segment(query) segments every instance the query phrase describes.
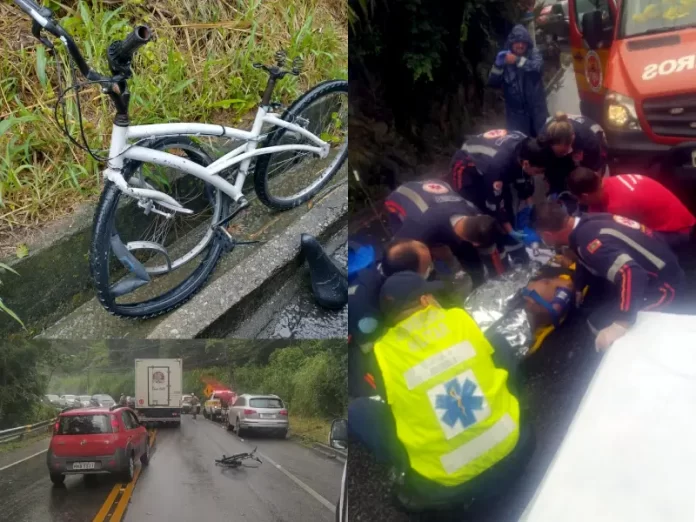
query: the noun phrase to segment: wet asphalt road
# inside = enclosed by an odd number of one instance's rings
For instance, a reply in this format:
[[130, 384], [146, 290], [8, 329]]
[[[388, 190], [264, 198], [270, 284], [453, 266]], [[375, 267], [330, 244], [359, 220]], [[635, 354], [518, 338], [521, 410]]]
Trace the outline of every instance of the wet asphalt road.
[[[334, 521], [333, 507], [339, 497], [342, 469], [342, 463], [288, 440], [278, 440], [263, 436], [241, 440], [234, 434], [200, 416], [195, 420], [185, 415], [181, 428], [158, 429], [150, 465], [140, 474], [124, 520], [128, 522], [190, 522], [194, 520], [244, 522]], [[0, 520], [16, 522], [87, 522], [92, 520], [103, 504], [116, 481], [107, 477], [100, 477], [96, 484], [88, 486], [80, 476], [67, 477], [64, 488], [53, 487], [48, 477], [44, 453], [0, 472]], [[225, 470], [214, 465], [214, 461], [223, 455], [249, 451], [258, 445], [258, 454], [264, 464], [250, 463], [248, 468]]]

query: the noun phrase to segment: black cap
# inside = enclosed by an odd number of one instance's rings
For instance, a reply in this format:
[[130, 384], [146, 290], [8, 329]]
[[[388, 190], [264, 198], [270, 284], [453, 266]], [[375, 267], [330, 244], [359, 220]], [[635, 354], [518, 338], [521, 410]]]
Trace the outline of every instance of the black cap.
[[392, 275], [386, 279], [382, 286], [380, 293], [380, 306], [382, 314], [388, 319], [392, 319], [399, 313], [413, 305], [416, 305], [422, 296], [436, 293], [445, 287], [440, 281], [426, 281], [422, 276], [415, 272], [409, 271], [404, 271]]

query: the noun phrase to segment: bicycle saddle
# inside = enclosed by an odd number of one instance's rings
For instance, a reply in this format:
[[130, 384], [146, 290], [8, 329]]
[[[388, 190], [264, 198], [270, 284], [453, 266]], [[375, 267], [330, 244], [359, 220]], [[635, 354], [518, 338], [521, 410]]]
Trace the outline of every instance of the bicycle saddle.
[[331, 309], [341, 309], [348, 301], [348, 284], [346, 275], [326, 253], [314, 236], [307, 234], [301, 234], [301, 252], [304, 256], [309, 266], [312, 291], [316, 301], [320, 306]]

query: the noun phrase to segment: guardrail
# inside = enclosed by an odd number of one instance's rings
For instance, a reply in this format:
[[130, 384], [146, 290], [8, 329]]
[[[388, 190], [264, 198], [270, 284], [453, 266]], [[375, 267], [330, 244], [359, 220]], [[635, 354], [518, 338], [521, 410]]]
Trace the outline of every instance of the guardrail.
[[35, 424], [18, 427], [0, 431], [0, 444], [1, 444], [15, 440], [21, 440], [26, 436], [30, 434], [44, 429], [48, 432], [56, 419], [54, 418], [49, 420], [43, 421]]

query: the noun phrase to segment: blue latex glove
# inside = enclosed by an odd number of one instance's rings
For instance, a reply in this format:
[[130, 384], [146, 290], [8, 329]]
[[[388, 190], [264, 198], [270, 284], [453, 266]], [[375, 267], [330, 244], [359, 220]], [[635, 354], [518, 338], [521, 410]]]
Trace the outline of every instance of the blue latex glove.
[[540, 236], [536, 233], [536, 231], [526, 226], [522, 231], [524, 235], [523, 240], [526, 246], [532, 247], [533, 243], [541, 244], [542, 240]]
[[498, 67], [502, 67], [505, 63], [505, 57], [508, 53], [507, 49], [506, 51], [502, 51], [497, 54], [495, 61], [495, 65]]
[[526, 238], [526, 235], [524, 231], [517, 230], [513, 230], [513, 231], [509, 233], [509, 236], [520, 242], [525, 242]]
[[532, 207], [525, 207], [517, 213], [516, 220], [516, 227], [519, 231], [529, 227], [529, 223], [531, 215]]

